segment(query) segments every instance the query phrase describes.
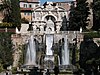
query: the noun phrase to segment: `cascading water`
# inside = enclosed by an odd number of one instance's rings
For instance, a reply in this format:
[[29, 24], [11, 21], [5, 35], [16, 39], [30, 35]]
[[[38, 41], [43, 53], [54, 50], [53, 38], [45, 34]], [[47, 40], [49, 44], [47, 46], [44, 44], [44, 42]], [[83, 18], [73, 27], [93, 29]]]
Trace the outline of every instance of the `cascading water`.
[[64, 40], [64, 46], [63, 47], [65, 48], [62, 48], [62, 65], [69, 65], [69, 51], [68, 46], [67, 35], [65, 35]]
[[27, 50], [26, 54], [25, 65], [36, 65], [36, 61], [35, 63], [36, 59], [36, 50], [35, 45], [34, 36], [32, 34], [31, 36], [28, 43]]
[[52, 49], [53, 43], [53, 39], [54, 41], [53, 35], [49, 34], [47, 34], [46, 37], [46, 55], [44, 59], [45, 61], [45, 66], [44, 64], [45, 68], [53, 68], [53, 66], [54, 58]]
[[53, 55], [52, 47], [53, 43], [53, 35], [46, 35], [46, 55]]

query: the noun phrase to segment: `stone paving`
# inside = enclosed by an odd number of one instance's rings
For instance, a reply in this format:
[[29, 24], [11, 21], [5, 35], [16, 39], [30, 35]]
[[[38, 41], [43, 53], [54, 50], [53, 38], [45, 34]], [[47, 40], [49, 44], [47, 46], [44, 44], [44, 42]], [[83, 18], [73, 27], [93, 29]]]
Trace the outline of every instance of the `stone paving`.
[[[10, 72], [8, 72], [8, 75], [30, 75], [28, 74], [13, 74]], [[72, 75], [74, 74], [69, 74], [63, 73], [65, 74], [60, 73], [60, 74], [57, 75]], [[1, 72], [0, 75], [6, 75], [6, 72]], [[51, 73], [50, 75], [56, 75], [52, 73]], [[42, 74], [45, 75], [47, 74]]]

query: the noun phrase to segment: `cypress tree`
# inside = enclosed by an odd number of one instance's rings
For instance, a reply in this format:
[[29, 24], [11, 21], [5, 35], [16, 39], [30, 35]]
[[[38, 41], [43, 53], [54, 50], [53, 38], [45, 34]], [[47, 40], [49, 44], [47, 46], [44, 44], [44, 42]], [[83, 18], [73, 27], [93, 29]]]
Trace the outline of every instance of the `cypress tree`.
[[79, 15], [78, 11], [76, 11], [76, 7], [74, 7], [74, 3], [72, 2], [70, 15], [69, 22], [69, 30], [75, 31], [76, 29], [76, 31], [79, 30], [80, 26], [78, 25], [79, 19], [77, 18], [80, 18], [76, 15]]
[[92, 29], [97, 31], [98, 30], [100, 29], [100, 0], [94, 0], [93, 3], [92, 7], [93, 5], [93, 25]]
[[71, 5], [73, 5], [71, 11], [69, 20], [70, 22], [69, 21], [70, 26], [70, 30], [79, 30], [81, 26], [82, 28], [82, 29], [86, 30], [86, 26], [88, 25], [88, 19], [87, 19], [90, 13], [89, 14], [89, 9], [87, 0], [79, 0], [77, 1], [77, 5], [75, 8], [73, 4]]
[[21, 24], [21, 20], [20, 9], [19, 0], [11, 0], [11, 9], [12, 7], [11, 12], [12, 10], [11, 14], [12, 18], [12, 22], [16, 28], [17, 27], [20, 31]]

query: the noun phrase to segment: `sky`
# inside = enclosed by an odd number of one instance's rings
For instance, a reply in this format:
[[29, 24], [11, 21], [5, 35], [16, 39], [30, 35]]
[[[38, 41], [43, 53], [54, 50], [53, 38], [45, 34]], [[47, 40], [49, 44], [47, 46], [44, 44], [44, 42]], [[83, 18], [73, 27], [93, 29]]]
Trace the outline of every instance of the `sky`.
[[52, 2], [56, 2], [63, 1], [65, 0], [40, 0], [41, 5], [42, 4], [46, 2], [47, 1]]
[[57, 2], [68, 1], [76, 1], [74, 0], [40, 0], [41, 5], [42, 4], [46, 2], [46, 1], [53, 2]]

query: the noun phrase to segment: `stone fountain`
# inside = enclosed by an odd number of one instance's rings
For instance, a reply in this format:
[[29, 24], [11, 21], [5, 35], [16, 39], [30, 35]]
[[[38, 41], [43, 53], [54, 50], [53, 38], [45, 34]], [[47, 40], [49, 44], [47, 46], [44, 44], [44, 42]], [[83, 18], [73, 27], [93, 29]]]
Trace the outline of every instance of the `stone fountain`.
[[[70, 64], [71, 66], [70, 57], [71, 59], [70, 54], [69, 42], [70, 43], [74, 44], [73, 43], [73, 39], [77, 37], [76, 36], [77, 34], [73, 31], [67, 31], [68, 23], [67, 23], [69, 19], [68, 16], [68, 12], [61, 7], [55, 6], [50, 2], [51, 3], [47, 2], [49, 3], [44, 6], [45, 7], [40, 7], [33, 10], [32, 15], [33, 16], [32, 19], [31, 25], [33, 30], [27, 32], [22, 34], [23, 36], [27, 36], [29, 38], [25, 39], [28, 40], [25, 56], [24, 63], [23, 65], [29, 68], [33, 69], [33, 67], [37, 67], [41, 69], [53, 69], [55, 65], [59, 66], [60, 69], [67, 69]], [[16, 60], [15, 61], [16, 63]]]
[[[51, 15], [47, 22], [47, 24], [46, 22], [47, 26], [46, 31], [44, 31], [41, 35], [41, 31], [32, 31], [28, 42], [27, 45], [27, 49], [26, 53], [25, 64], [23, 65], [30, 66], [36, 66], [40, 67], [42, 66], [44, 68], [50, 68], [48, 69], [52, 68], [50, 69], [54, 68], [55, 64], [55, 53], [56, 49], [58, 52], [56, 53], [57, 55], [57, 60], [59, 61], [58, 64], [59, 66], [63, 66], [67, 65], [65, 66], [69, 65], [69, 52], [68, 43], [68, 39], [67, 34], [68, 36], [67, 32], [63, 33], [62, 32], [60, 33], [56, 33], [58, 32], [54, 31], [54, 23], [51, 19]], [[40, 44], [44, 44], [45, 46], [45, 48], [39, 48], [40, 46], [44, 46]], [[54, 44], [56, 43], [60, 45], [56, 46], [58, 48], [55, 48]], [[41, 65], [40, 62], [45, 63]], [[39, 34], [33, 34], [37, 32]], [[38, 42], [38, 46], [36, 42], [36, 40]], [[44, 50], [44, 54], [41, 54], [43, 52]], [[61, 40], [61, 43], [58, 42]], [[40, 53], [40, 54], [39, 56], [38, 53]], [[61, 50], [61, 55], [60, 53]], [[35, 38], [35, 42], [34, 40]]]
[[27, 49], [26, 54], [25, 64], [23, 65], [31, 65], [35, 66], [36, 64], [35, 60], [36, 62], [36, 50], [35, 46], [34, 35], [31, 35], [27, 45]]
[[[33, 16], [35, 17], [33, 18], [32, 19], [32, 25], [33, 29], [30, 33], [30, 38], [27, 44], [27, 51], [26, 56], [25, 65], [32, 65], [40, 67], [42, 66], [42, 68], [54, 68], [54, 64], [55, 65], [61, 66], [70, 65], [69, 54], [69, 42], [68, 38], [69, 32], [65, 30], [69, 28], [65, 28], [67, 27], [68, 13], [63, 9], [56, 6], [57, 7], [53, 6], [52, 5], [51, 1], [50, 3], [48, 2], [47, 6], [43, 7], [42, 6], [41, 12], [40, 14], [36, 12], [37, 11], [39, 11], [38, 9], [34, 10], [33, 11], [32, 17]], [[47, 10], [48, 13], [42, 12], [42, 9]], [[36, 13], [39, 15], [37, 16]], [[39, 17], [40, 16], [41, 14], [41, 17]], [[38, 16], [39, 18], [37, 19]], [[57, 55], [56, 57], [54, 56]], [[35, 42], [34, 40], [35, 38]], [[50, 9], [51, 8], [53, 9]], [[55, 12], [52, 12], [53, 11]], [[58, 45], [55, 45], [56, 44]]]

